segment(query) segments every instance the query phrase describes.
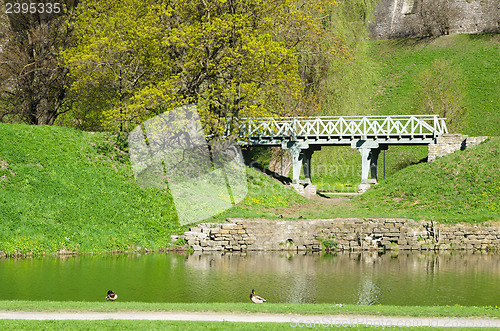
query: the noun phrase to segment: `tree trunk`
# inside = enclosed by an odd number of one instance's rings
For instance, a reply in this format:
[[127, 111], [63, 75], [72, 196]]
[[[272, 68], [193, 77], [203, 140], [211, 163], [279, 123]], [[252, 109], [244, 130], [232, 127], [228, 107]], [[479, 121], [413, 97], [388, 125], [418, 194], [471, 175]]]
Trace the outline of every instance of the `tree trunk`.
[[[292, 165], [292, 158], [289, 150], [283, 150], [279, 147], [273, 147], [272, 149], [270, 162], [269, 166], [269, 170], [279, 175], [287, 177], [291, 169]], [[283, 155], [283, 158], [280, 156]]]

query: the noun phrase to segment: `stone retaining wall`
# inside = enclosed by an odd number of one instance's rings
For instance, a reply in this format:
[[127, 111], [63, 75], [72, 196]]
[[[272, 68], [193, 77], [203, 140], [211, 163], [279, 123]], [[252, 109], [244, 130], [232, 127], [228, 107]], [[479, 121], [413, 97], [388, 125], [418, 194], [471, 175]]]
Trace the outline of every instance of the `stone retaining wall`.
[[195, 251], [246, 251], [287, 250], [305, 251], [335, 250], [348, 251], [373, 250], [500, 250], [500, 224], [486, 225], [459, 224], [455, 225], [440, 224], [435, 222], [417, 221], [405, 219], [340, 219], [318, 220], [255, 220], [234, 219], [221, 223], [202, 223], [186, 232], [183, 237]]
[[457, 134], [445, 134], [436, 139], [436, 144], [432, 144], [428, 145], [428, 162], [432, 162], [438, 157], [444, 156], [452, 153], [459, 150], [463, 150], [471, 147], [476, 146], [483, 142], [488, 138], [487, 136], [473, 137], [469, 137], [465, 135]]
[[[467, 33], [496, 32], [500, 31], [500, 3], [496, 0], [450, 0], [451, 7], [440, 7], [443, 11], [425, 15], [427, 17], [426, 21], [422, 19], [422, 10], [423, 2], [430, 2], [434, 0], [380, 0], [377, 4], [371, 20], [369, 26], [372, 37], [376, 39], [383, 39], [404, 37], [414, 35], [427, 25], [436, 27], [446, 25], [449, 33]], [[434, 7], [434, 12], [438, 9]]]

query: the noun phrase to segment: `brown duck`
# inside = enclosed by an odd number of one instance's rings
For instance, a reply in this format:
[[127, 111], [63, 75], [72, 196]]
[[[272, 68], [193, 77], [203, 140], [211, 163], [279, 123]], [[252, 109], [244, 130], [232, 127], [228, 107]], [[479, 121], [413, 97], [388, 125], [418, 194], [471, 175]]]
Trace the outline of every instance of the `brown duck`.
[[263, 298], [259, 296], [255, 295], [255, 290], [253, 289], [250, 295], [250, 298], [252, 302], [257, 303], [262, 303], [267, 301]]

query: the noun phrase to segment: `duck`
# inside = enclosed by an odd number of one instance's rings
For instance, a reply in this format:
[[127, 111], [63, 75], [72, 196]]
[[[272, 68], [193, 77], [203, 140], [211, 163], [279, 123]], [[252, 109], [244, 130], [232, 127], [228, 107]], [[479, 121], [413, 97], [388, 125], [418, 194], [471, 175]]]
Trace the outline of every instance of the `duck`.
[[259, 296], [255, 295], [255, 291], [253, 288], [252, 291], [250, 295], [250, 298], [252, 302], [257, 303], [262, 303], [267, 301], [263, 298]]
[[110, 301], [108, 300], [115, 301], [117, 298], [117, 294], [111, 290], [110, 289], [107, 293], [106, 300], [107, 300]]

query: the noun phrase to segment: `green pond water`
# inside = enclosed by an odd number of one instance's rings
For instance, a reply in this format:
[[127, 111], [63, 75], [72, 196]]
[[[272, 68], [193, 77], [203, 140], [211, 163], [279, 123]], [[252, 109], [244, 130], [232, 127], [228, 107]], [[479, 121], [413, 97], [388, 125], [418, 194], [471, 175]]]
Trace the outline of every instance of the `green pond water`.
[[472, 305], [477, 306], [500, 305], [500, 255], [483, 253], [454, 253], [450, 254], [412, 253], [380, 254], [376, 253], [308, 254], [268, 252], [257, 252], [241, 254], [192, 254], [104, 255], [65, 257], [48, 257], [28, 259], [0, 259], [0, 300], [104, 301], [107, 290], [115, 290], [120, 301], [161, 302], [249, 302], [249, 295], [252, 289], [271, 302], [304, 303], [333, 303], [403, 305]]

